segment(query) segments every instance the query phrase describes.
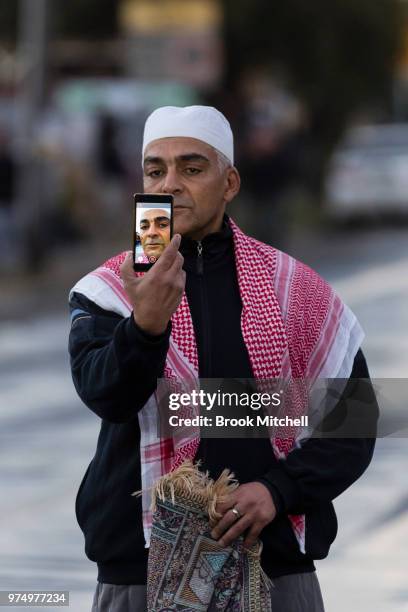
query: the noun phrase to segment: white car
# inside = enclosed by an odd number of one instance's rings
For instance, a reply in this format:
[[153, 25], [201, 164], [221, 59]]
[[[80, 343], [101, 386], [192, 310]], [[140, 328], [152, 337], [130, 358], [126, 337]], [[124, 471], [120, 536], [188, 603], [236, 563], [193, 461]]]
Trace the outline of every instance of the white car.
[[330, 217], [346, 220], [358, 216], [408, 215], [408, 124], [387, 124], [354, 127], [347, 133], [345, 138], [333, 155], [330, 162], [325, 187], [326, 210]]

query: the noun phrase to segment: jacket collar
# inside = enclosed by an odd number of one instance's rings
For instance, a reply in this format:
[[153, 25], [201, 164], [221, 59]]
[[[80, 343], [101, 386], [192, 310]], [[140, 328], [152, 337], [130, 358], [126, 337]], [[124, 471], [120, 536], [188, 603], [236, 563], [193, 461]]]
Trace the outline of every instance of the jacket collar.
[[197, 260], [200, 255], [203, 259], [206, 271], [211, 268], [229, 260], [233, 255], [233, 234], [229, 222], [229, 217], [224, 214], [221, 230], [207, 235], [200, 241], [198, 241], [183, 237], [180, 246], [180, 251], [184, 257], [184, 267], [186, 271], [195, 271], [197, 267]]

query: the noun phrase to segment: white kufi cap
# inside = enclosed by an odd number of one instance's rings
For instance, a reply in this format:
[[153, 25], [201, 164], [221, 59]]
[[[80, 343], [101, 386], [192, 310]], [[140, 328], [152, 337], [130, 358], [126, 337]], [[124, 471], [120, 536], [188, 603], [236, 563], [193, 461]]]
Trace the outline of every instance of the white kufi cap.
[[159, 108], [152, 112], [145, 122], [142, 153], [144, 157], [146, 147], [154, 140], [171, 137], [186, 137], [198, 139], [210, 145], [225, 155], [233, 165], [234, 161], [233, 146], [233, 134], [229, 123], [222, 113], [213, 107], [194, 105], [195, 106], [182, 107], [168, 106]]

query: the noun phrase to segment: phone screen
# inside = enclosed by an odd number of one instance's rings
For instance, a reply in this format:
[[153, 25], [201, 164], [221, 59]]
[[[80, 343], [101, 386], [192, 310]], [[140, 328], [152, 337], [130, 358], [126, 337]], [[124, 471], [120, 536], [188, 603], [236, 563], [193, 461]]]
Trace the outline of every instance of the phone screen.
[[135, 194], [134, 199], [135, 204], [134, 225], [134, 244], [133, 248], [134, 256], [134, 268], [141, 271], [149, 269], [160, 257], [166, 247], [170, 243], [172, 236], [173, 198], [171, 195], [141, 194]]

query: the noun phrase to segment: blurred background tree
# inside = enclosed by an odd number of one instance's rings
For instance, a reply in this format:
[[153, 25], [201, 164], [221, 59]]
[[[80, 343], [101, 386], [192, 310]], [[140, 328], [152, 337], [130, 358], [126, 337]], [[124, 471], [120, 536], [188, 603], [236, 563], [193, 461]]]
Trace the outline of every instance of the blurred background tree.
[[0, 38], [3, 43], [15, 43], [17, 34], [17, 25], [18, 3], [12, 0], [3, 0], [0, 4]]
[[118, 8], [120, 3], [116, 0], [71, 0], [67, 2], [64, 0], [52, 0], [52, 8], [55, 32], [55, 36], [62, 37], [80, 38], [88, 40], [96, 39], [111, 38], [117, 35], [118, 26], [117, 22]]
[[397, 57], [400, 52], [405, 25], [403, 3], [396, 0], [324, 0], [289, 0], [277, 3], [266, 0], [223, 0], [225, 15], [225, 33], [227, 58], [225, 88], [230, 96], [239, 98], [243, 74], [261, 68], [273, 75], [281, 75], [289, 88], [303, 104], [306, 112], [306, 127], [307, 141], [303, 163], [305, 181], [317, 196], [320, 192], [327, 159], [350, 121], [357, 113], [378, 107], [380, 115], [391, 111], [393, 84]]

